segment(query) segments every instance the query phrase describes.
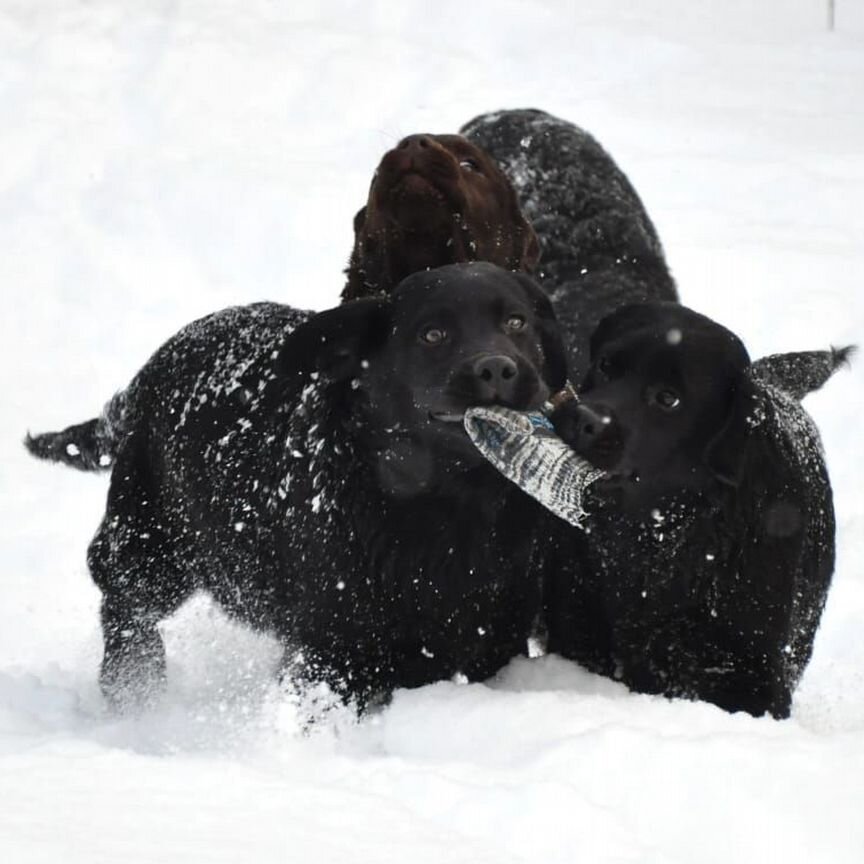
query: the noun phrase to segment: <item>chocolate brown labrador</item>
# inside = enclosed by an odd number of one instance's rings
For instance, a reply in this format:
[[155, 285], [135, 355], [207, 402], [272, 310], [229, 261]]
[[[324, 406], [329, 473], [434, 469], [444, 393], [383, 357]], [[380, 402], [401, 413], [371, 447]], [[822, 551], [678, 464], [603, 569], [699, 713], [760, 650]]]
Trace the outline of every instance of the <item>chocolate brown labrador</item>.
[[540, 254], [535, 233], [521, 211], [514, 188], [503, 172], [484, 150], [459, 135], [412, 134], [384, 155], [373, 177], [367, 203], [354, 218], [355, 243], [346, 272], [349, 279], [342, 293], [343, 300], [388, 293], [404, 278], [412, 273], [453, 263], [487, 261], [508, 270], [532, 272]]

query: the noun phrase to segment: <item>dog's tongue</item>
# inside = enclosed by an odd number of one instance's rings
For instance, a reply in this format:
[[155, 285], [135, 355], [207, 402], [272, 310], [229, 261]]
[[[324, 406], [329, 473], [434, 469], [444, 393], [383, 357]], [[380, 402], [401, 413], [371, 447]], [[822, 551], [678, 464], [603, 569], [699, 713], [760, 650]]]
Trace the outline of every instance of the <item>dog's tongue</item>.
[[576, 526], [580, 526], [585, 514], [582, 504], [584, 490], [603, 474], [580, 457], [557, 436], [547, 418], [538, 412], [519, 412], [501, 407], [472, 407], [465, 412], [464, 424], [469, 437], [481, 453], [505, 476], [558, 516]]

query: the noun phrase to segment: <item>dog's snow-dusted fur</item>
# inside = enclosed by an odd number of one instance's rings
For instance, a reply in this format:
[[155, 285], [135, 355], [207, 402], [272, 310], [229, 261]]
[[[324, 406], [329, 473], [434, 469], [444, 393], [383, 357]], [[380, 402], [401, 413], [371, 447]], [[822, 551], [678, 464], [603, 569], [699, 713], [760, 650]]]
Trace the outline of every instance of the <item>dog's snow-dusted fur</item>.
[[157, 625], [198, 589], [205, 589], [230, 613], [254, 626], [274, 632], [286, 645], [286, 663], [295, 678], [322, 681], [361, 706], [399, 686], [415, 686], [461, 673], [474, 680], [487, 677], [524, 648], [540, 599], [539, 584], [528, 579], [533, 520], [539, 511], [532, 501], [482, 459], [455, 418], [471, 404], [499, 402], [521, 409], [536, 408], [565, 381], [564, 349], [548, 300], [530, 278], [478, 263], [414, 275], [389, 298], [353, 301], [300, 323], [305, 314], [277, 304], [260, 304], [218, 312], [186, 327], [159, 349], [124, 392], [122, 414], [100, 438], [88, 424], [35, 438], [35, 455], [67, 454], [72, 442], [94, 468], [109, 457], [113, 464], [106, 514], [88, 553], [91, 575], [102, 593], [103, 691], [117, 705], [147, 697], [165, 676], [165, 653]]
[[[495, 111], [475, 118], [463, 126], [461, 132], [495, 159], [516, 190], [520, 206], [536, 233], [540, 251], [537, 278], [551, 298], [570, 351], [571, 376], [581, 378], [587, 365], [589, 339], [601, 319], [625, 304], [650, 301], [675, 301], [679, 297], [657, 232], [634, 187], [612, 157], [590, 133], [574, 124], [534, 108]], [[845, 359], [845, 352], [819, 350], [775, 355], [754, 362], [753, 374], [769, 385], [776, 385], [798, 399], [822, 386]]]
[[545, 602], [550, 648], [599, 672], [619, 678], [634, 690], [708, 700], [730, 711], [788, 717], [792, 693], [809, 659], [834, 567], [834, 517], [831, 489], [817, 429], [796, 398], [753, 375], [746, 351], [736, 336], [712, 321], [673, 303], [625, 307], [602, 323], [591, 343], [592, 365], [580, 388], [580, 400], [561, 407], [551, 418], [557, 430], [579, 454], [608, 475], [588, 488], [584, 532], [550, 518]]
[[569, 348], [573, 375], [584, 372], [590, 335], [603, 317], [626, 303], [677, 299], [676, 287], [666, 263], [659, 237], [636, 191], [616, 162], [594, 137], [578, 126], [536, 109], [496, 111], [473, 118], [460, 131], [496, 160], [515, 187], [521, 208], [534, 229], [540, 244], [538, 279], [551, 298]]

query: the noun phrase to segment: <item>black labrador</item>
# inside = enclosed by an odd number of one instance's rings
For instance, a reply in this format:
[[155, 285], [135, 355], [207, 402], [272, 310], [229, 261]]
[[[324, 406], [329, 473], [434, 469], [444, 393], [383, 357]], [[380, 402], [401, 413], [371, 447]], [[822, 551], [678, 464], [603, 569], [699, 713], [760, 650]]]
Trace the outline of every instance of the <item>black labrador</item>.
[[576, 399], [560, 406], [551, 418], [560, 436], [608, 476], [590, 489], [585, 532], [557, 523], [547, 544], [545, 609], [550, 649], [599, 672], [619, 679], [636, 691], [708, 700], [727, 710], [788, 717], [792, 692], [809, 659], [834, 566], [834, 520], [831, 490], [817, 429], [794, 397], [753, 377], [747, 351], [736, 335], [704, 316], [672, 302], [626, 306], [602, 321], [591, 341], [591, 363]]
[[[678, 294], [657, 232], [637, 192], [615, 160], [592, 135], [575, 124], [534, 108], [497, 111], [478, 116], [463, 126], [461, 132], [492, 157], [515, 188], [519, 204], [535, 231], [540, 249], [538, 279], [551, 298], [570, 352], [571, 375], [582, 377], [588, 361], [590, 337], [601, 320], [623, 305], [652, 301], [678, 301]], [[820, 350], [764, 357], [753, 364], [753, 374], [768, 384], [775, 384], [798, 398], [821, 387], [842, 363], [846, 355]]]
[[285, 644], [287, 672], [299, 681], [323, 681], [360, 707], [398, 687], [413, 687], [461, 673], [474, 680], [486, 678], [524, 648], [540, 603], [540, 588], [528, 578], [536, 506], [483, 460], [464, 432], [461, 416], [468, 406], [487, 403], [534, 409], [565, 383], [565, 350], [547, 298], [531, 279], [484, 263], [444, 267], [407, 278], [390, 297], [350, 301], [296, 326], [298, 312], [272, 303], [225, 310], [190, 324], [161, 347], [100, 419], [27, 440], [33, 454], [86, 468], [113, 466], [107, 510], [87, 556], [92, 577], [102, 593], [102, 688], [110, 702], [120, 706], [146, 699], [165, 677], [165, 653], [157, 625], [198, 589], [208, 591], [232, 616], [273, 633]]
[[503, 110], [478, 116], [463, 126], [461, 133], [494, 157], [514, 186], [522, 209], [536, 232], [540, 246], [539, 281], [550, 296], [570, 350], [572, 370], [585, 370], [589, 339], [600, 320], [620, 306], [635, 302], [678, 300], [675, 284], [668, 267], [658, 234], [634, 187], [609, 153], [586, 130], [538, 109]]

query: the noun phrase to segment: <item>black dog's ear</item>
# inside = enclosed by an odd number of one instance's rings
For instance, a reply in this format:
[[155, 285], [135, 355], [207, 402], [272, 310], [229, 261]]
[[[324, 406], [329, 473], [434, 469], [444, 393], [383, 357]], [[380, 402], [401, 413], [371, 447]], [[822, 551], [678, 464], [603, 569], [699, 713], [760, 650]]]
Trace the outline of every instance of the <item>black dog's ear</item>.
[[520, 284], [531, 303], [537, 317], [536, 323], [540, 333], [541, 345], [544, 357], [543, 378], [553, 393], [562, 389], [568, 381], [568, 359], [563, 336], [552, 306], [550, 299], [534, 279], [522, 273], [512, 274]]
[[341, 381], [360, 374], [364, 360], [386, 342], [391, 329], [390, 302], [384, 298], [365, 298], [344, 303], [340, 306], [316, 315], [288, 335], [276, 362], [276, 371], [282, 375], [307, 375], [316, 371], [332, 381]]
[[731, 392], [729, 405], [725, 419], [720, 429], [711, 439], [705, 449], [703, 461], [716, 479], [728, 486], [737, 487], [740, 482], [749, 423], [756, 406], [756, 395], [755, 388], [748, 375], [742, 374], [737, 376]]

